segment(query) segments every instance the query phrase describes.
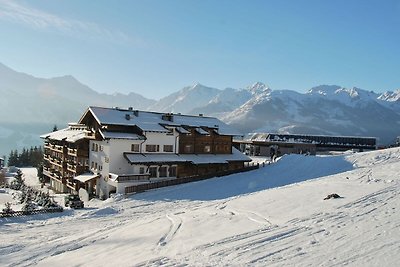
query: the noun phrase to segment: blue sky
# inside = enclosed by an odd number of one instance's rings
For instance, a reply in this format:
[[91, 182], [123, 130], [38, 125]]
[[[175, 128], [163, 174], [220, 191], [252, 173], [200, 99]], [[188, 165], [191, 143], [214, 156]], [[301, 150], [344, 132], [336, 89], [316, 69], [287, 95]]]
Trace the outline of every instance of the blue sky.
[[191, 84], [199, 82], [205, 85], [222, 89], [227, 87], [242, 88], [260, 80], [274, 89], [290, 89], [303, 92], [314, 86], [322, 84], [335, 84], [347, 87], [354, 86], [378, 92], [400, 89], [400, 0], [340, 0], [330, 1], [318, 0], [292, 1], [220, 0], [212, 1], [170, 0], [122, 1], [44, 0], [16, 1], [0, 0], [0, 62], [16, 70], [40, 77], [71, 75], [98, 92], [135, 92], [150, 98], [158, 99]]

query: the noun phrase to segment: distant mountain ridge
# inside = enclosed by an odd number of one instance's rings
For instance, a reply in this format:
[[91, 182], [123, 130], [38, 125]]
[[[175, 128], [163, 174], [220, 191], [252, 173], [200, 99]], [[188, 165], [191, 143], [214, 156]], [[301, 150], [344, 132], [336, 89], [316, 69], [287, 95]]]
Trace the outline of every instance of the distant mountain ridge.
[[105, 94], [101, 94], [84, 85], [71, 76], [58, 77], [47, 79], [34, 77], [24, 73], [17, 72], [0, 63], [0, 156], [7, 155], [11, 149], [26, 147], [42, 144], [39, 135], [52, 130], [55, 124], [60, 128], [65, 127], [68, 122], [73, 122], [77, 121], [89, 105], [110, 106], [134, 106], [140, 109], [145, 109], [157, 101], [145, 98], [139, 94], [131, 93], [126, 95], [117, 93], [113, 95]]
[[0, 105], [3, 109], [0, 113], [0, 156], [9, 154], [10, 149], [42, 144], [37, 136], [51, 130], [56, 123], [60, 128], [72, 121], [77, 121], [87, 107], [91, 105], [104, 106], [132, 107], [136, 109], [215, 116], [230, 124], [244, 133], [259, 131], [312, 134], [323, 134], [378, 137], [381, 144], [389, 144], [400, 134], [400, 89], [379, 94], [354, 87], [350, 89], [335, 85], [323, 85], [314, 87], [304, 93], [288, 90], [274, 90], [259, 81], [245, 88], [233, 88], [219, 89], [205, 86], [199, 83], [184, 88], [157, 101], [146, 98], [136, 93], [122, 94], [101, 94], [81, 83], [72, 76], [66, 76], [47, 79], [34, 77], [24, 73], [17, 72], [0, 63]]
[[202, 114], [218, 117], [244, 133], [260, 131], [290, 133], [359, 136], [370, 136], [377, 137], [380, 144], [389, 144], [393, 142], [396, 136], [400, 135], [400, 90], [385, 92], [381, 94], [357, 88], [345, 88], [335, 85], [323, 85], [314, 87], [305, 93], [289, 90], [273, 90], [261, 82], [257, 82], [250, 86], [241, 89], [227, 88], [222, 90], [209, 88], [199, 84], [185, 88], [163, 99], [161, 107], [158, 102], [151, 106], [152, 110], [164, 112], [183, 112], [191, 114]]

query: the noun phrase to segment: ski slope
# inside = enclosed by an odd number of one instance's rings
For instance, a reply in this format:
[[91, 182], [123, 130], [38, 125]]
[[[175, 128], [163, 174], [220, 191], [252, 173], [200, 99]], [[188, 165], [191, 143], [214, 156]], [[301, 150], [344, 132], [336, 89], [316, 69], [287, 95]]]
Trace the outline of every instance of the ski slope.
[[[119, 196], [104, 201], [92, 200], [84, 210], [66, 210], [63, 214], [40, 215], [22, 218], [0, 219], [0, 266], [103, 266], [107, 265], [120, 266], [329, 266], [397, 266], [400, 259], [400, 216], [398, 212], [400, 205], [400, 150], [395, 148], [364, 153], [320, 157], [295, 155], [284, 156], [277, 162], [255, 171], [165, 188], [127, 197]], [[338, 193], [343, 198], [323, 200], [330, 193]]]

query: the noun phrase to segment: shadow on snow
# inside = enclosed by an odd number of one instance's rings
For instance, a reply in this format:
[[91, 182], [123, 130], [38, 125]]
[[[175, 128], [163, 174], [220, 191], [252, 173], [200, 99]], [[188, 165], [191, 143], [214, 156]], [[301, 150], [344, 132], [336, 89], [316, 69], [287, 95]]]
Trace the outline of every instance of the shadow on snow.
[[152, 201], [196, 200], [203, 201], [217, 200], [260, 191], [267, 189], [283, 186], [308, 180], [352, 170], [354, 165], [345, 160], [344, 156], [332, 156], [324, 157], [296, 155], [285, 155], [277, 162], [260, 169], [243, 173], [230, 175], [224, 177], [212, 178], [207, 180], [174, 186], [162, 188], [138, 194], [131, 196], [132, 199]]

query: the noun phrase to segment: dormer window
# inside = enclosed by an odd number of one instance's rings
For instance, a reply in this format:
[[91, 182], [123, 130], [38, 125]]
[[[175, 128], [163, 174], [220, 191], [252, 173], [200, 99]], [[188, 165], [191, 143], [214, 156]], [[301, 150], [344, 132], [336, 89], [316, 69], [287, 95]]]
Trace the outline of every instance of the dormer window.
[[139, 144], [132, 144], [131, 147], [131, 151], [134, 152], [139, 152], [140, 147]]
[[159, 152], [159, 145], [146, 145], [146, 152]]
[[164, 145], [163, 147], [163, 151], [166, 152], [173, 152], [173, 145]]

